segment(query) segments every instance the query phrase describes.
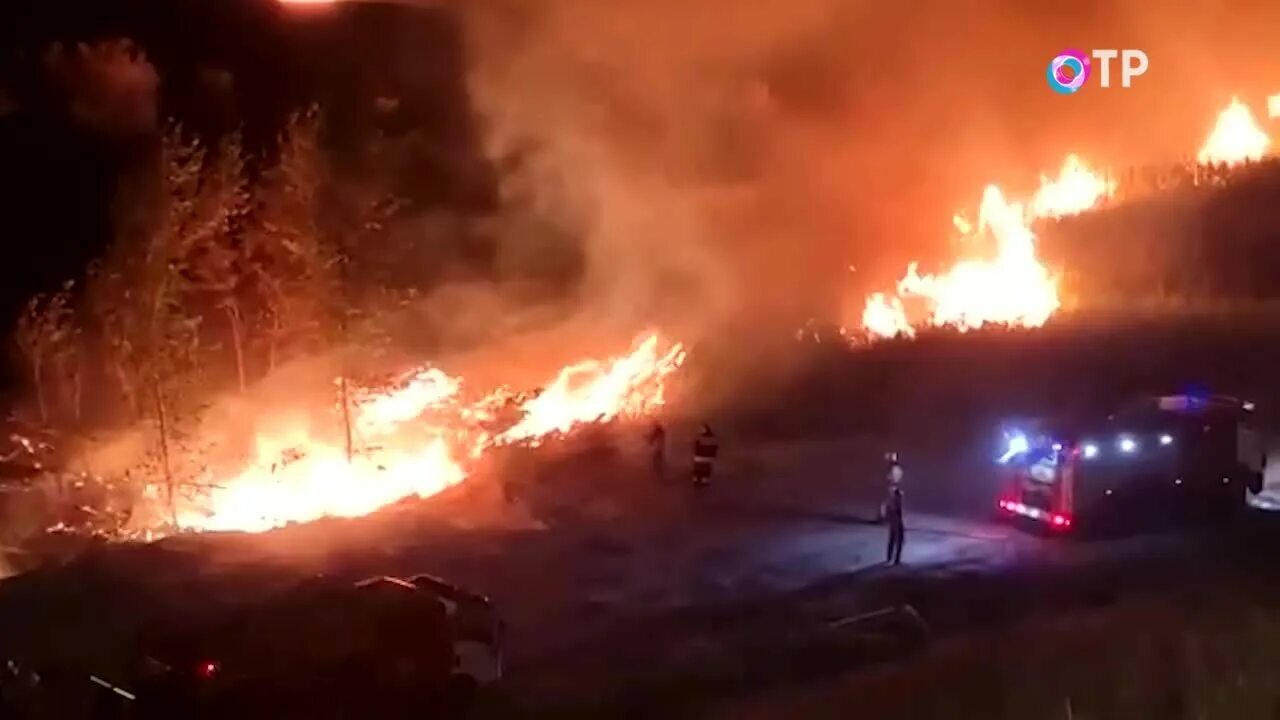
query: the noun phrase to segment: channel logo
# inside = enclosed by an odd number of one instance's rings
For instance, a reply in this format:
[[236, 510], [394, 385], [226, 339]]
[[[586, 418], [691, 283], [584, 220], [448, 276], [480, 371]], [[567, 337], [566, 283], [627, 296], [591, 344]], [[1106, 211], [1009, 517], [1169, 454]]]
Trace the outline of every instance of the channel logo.
[[1047, 71], [1047, 78], [1050, 88], [1061, 94], [1074, 94], [1082, 88], [1090, 76], [1092, 63], [1089, 56], [1078, 50], [1067, 49], [1057, 55], [1050, 61]]
[[1111, 61], [1117, 58], [1121, 59], [1120, 76], [1122, 88], [1129, 88], [1133, 78], [1145, 74], [1149, 66], [1148, 56], [1143, 50], [1133, 49], [1099, 48], [1088, 54], [1076, 49], [1067, 49], [1054, 56], [1047, 67], [1046, 76], [1050, 88], [1059, 94], [1070, 95], [1081, 90], [1093, 74], [1095, 60], [1097, 61], [1098, 85], [1103, 88], [1111, 87], [1110, 79]]

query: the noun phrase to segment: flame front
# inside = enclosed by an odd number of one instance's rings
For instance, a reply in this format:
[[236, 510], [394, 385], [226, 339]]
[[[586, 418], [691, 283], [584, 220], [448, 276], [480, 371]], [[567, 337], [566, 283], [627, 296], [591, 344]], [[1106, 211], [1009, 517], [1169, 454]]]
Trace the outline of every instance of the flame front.
[[681, 365], [686, 355], [681, 345], [676, 345], [663, 354], [659, 354], [659, 339], [651, 335], [632, 354], [606, 363], [588, 361], [567, 367], [540, 393], [519, 406], [523, 416], [517, 423], [497, 436], [495, 442], [504, 443], [539, 440], [550, 435], [567, 433], [580, 424], [609, 421], [619, 416], [640, 416], [653, 411], [663, 404], [665, 379]]
[[1237, 98], [1232, 98], [1230, 105], [1219, 114], [1214, 127], [1198, 154], [1197, 159], [1202, 163], [1217, 163], [1236, 164], [1248, 161], [1257, 161], [1267, 153], [1271, 143], [1269, 136], [1257, 123], [1248, 107]]
[[874, 337], [911, 336], [915, 330], [908, 317], [907, 301], [924, 302], [927, 324], [969, 330], [992, 324], [1032, 327], [1042, 326], [1060, 306], [1056, 279], [1037, 257], [1031, 223], [1038, 218], [1067, 216], [1092, 208], [1115, 191], [1115, 184], [1087, 167], [1078, 156], [1068, 155], [1055, 178], [1041, 177], [1041, 185], [1028, 205], [1008, 201], [999, 187], [992, 185], [984, 190], [976, 227], [962, 215], [953, 216], [953, 224], [967, 240], [989, 236], [995, 246], [994, 257], [965, 259], [940, 275], [920, 274], [918, 263], [910, 263], [906, 275], [898, 282], [896, 296], [877, 293], [868, 298], [863, 312], [862, 327]]
[[[567, 433], [585, 424], [650, 414], [664, 404], [666, 381], [684, 363], [685, 349], [677, 343], [665, 348], [657, 334], [642, 338], [628, 355], [605, 361], [585, 361], [565, 367], [539, 392], [527, 398], [501, 388], [470, 402], [463, 398], [463, 381], [432, 367], [409, 372], [386, 389], [360, 388], [352, 392], [352, 428], [362, 442], [349, 461], [344, 447], [297, 427], [258, 437], [252, 462], [238, 474], [210, 486], [205, 493], [178, 510], [177, 524], [185, 529], [260, 532], [288, 524], [324, 518], [362, 516], [406, 498], [433, 496], [466, 480], [476, 460], [492, 447], [521, 443], [536, 445], [552, 435]], [[502, 407], [508, 407], [514, 419], [497, 433], [487, 427], [498, 419]]]

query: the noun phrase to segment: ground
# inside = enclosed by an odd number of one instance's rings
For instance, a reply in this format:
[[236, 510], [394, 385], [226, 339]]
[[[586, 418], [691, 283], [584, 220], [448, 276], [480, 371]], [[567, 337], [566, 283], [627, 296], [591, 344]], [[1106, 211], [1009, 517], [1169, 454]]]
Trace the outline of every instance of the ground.
[[[1042, 536], [999, 522], [991, 513], [998, 483], [990, 458], [985, 409], [960, 411], [983, 420], [966, 423], [943, 417], [926, 436], [831, 427], [763, 431], [727, 423], [720, 429], [723, 458], [711, 489], [698, 493], [684, 478], [688, 428], [673, 428], [671, 473], [659, 480], [648, 469], [639, 428], [506, 458], [457, 493], [357, 520], [332, 520], [256, 536], [218, 535], [172, 538], [152, 545], [107, 547], [0, 583], [0, 637], [7, 652], [69, 653], [109, 674], [140, 627], [200, 614], [310, 572], [349, 576], [432, 572], [491, 596], [509, 624], [509, 676], [476, 710], [483, 717], [819, 717], [861, 706], [881, 717], [1269, 717], [1280, 688], [1260, 678], [1280, 617], [1270, 610], [1279, 584], [1259, 551], [1280, 539], [1280, 517], [1252, 509], [1228, 524], [1145, 528], [1098, 541]], [[884, 567], [885, 528], [870, 521], [883, 488], [881, 453], [900, 450], [907, 469], [908, 538], [903, 567]], [[928, 629], [924, 642], [905, 642], [900, 627], [869, 634], [839, 623], [843, 619], [901, 605], [911, 605]], [[1250, 688], [1235, 694], [1249, 709], [1218, 712], [1223, 682]], [[1127, 677], [1126, 662], [1142, 666], [1126, 690], [1107, 678]]]

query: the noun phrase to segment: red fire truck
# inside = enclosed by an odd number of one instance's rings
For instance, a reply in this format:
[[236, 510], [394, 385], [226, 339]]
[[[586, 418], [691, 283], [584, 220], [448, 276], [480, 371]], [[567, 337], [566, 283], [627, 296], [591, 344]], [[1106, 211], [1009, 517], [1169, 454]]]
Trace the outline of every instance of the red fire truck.
[[996, 505], [1005, 516], [1040, 522], [1052, 529], [1066, 531], [1084, 522], [1144, 510], [1161, 510], [1178, 505], [1203, 509], [1233, 509], [1244, 505], [1246, 492], [1260, 493], [1266, 454], [1253, 421], [1254, 405], [1233, 397], [1183, 394], [1139, 398], [1122, 405], [1115, 411], [1079, 421], [1060, 423], [1034, 423], [1005, 431], [1006, 448], [998, 463], [1007, 477]]

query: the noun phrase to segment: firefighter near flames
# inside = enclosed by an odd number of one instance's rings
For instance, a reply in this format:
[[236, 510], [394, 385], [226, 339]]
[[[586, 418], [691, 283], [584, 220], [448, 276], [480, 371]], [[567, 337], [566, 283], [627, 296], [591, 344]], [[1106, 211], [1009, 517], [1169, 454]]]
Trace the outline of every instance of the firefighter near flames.
[[697, 488], [704, 488], [709, 487], [719, 447], [718, 439], [709, 424], [704, 423], [699, 434], [695, 439], [693, 447], [693, 457], [692, 480], [693, 486]]

